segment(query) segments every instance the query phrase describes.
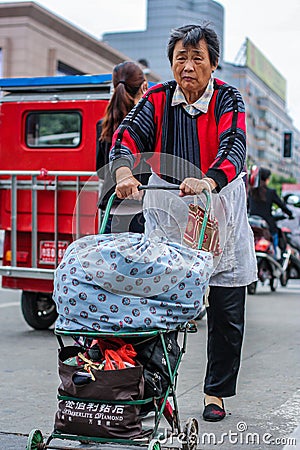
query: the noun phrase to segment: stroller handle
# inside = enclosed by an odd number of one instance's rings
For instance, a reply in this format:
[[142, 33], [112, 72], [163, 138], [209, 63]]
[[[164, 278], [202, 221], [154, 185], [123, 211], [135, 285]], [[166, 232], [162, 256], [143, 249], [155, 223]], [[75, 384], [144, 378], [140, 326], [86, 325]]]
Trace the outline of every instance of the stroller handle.
[[136, 189], [141, 190], [180, 190], [179, 185], [172, 185], [168, 186], [158, 185], [140, 185], [136, 187], [138, 188]]
[[[203, 188], [203, 192], [206, 198], [206, 202], [202, 227], [200, 232], [198, 245], [198, 249], [201, 249], [204, 239], [205, 235], [205, 231], [209, 215], [210, 208], [211, 202], [211, 195], [209, 191]], [[103, 234], [105, 230], [113, 203], [116, 197], [115, 191], [110, 197], [107, 204], [104, 215], [99, 232], [99, 234]], [[179, 190], [179, 185], [164, 186], [158, 185], [139, 185], [137, 190]]]

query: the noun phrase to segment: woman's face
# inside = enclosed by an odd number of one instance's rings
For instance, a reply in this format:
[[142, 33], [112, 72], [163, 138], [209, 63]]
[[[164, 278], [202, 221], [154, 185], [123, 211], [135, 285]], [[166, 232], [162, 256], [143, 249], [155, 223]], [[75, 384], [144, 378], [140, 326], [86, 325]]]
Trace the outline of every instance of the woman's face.
[[210, 61], [207, 45], [204, 40], [200, 40], [196, 46], [192, 46], [184, 47], [181, 40], [177, 42], [174, 48], [172, 67], [174, 77], [176, 81], [181, 88], [185, 96], [188, 103], [193, 103], [198, 99], [199, 99], [206, 89], [212, 73], [217, 67], [217, 65], [212, 65]]

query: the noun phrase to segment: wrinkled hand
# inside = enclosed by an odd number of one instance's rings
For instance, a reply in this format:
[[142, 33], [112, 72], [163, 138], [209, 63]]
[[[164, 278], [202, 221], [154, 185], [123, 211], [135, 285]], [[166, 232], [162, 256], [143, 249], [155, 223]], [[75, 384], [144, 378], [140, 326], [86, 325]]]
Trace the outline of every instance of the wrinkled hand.
[[123, 199], [127, 198], [128, 199], [142, 200], [143, 192], [139, 191], [137, 187], [142, 184], [133, 176], [131, 170], [127, 167], [120, 167], [116, 172], [116, 183], [117, 183], [115, 192], [118, 198]]
[[183, 182], [181, 183], [179, 196], [184, 197], [182, 196], [191, 195], [199, 195], [204, 189], [208, 190], [208, 188], [207, 184], [208, 182], [212, 190], [214, 190], [217, 185], [215, 181], [213, 179], [209, 178], [198, 179], [196, 178], [185, 178]]

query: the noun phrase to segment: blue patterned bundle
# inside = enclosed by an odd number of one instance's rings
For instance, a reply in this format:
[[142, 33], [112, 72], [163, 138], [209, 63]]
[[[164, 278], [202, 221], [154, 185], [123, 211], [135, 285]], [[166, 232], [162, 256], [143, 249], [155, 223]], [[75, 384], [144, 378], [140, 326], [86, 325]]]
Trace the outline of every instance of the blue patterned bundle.
[[75, 241], [69, 246], [55, 273], [53, 298], [56, 304], [58, 315], [56, 329], [102, 331], [109, 332], [153, 329], [151, 328], [172, 329], [198, 316], [213, 268], [213, 259], [210, 253], [191, 249], [179, 244], [169, 242], [164, 239], [150, 239], [139, 233], [121, 233], [117, 234], [97, 235], [86, 236]]

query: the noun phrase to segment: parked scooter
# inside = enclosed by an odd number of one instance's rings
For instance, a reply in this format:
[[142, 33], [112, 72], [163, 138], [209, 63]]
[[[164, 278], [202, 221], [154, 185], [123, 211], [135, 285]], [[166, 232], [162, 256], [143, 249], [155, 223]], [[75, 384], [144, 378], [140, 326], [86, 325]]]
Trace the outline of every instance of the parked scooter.
[[289, 263], [287, 269], [287, 279], [300, 279], [300, 246], [299, 242], [295, 237], [291, 229], [285, 224], [287, 218], [285, 214], [284, 215], [279, 209], [274, 215], [276, 218], [276, 220], [279, 224], [281, 232], [286, 243], [286, 247], [291, 251]]
[[[283, 233], [281, 233], [279, 247], [280, 245], [281, 256], [275, 254], [275, 252], [272, 237], [267, 222], [259, 216], [254, 216], [249, 216], [249, 222], [254, 234], [256, 258], [257, 258], [258, 274], [258, 279], [263, 285], [268, 282], [270, 286], [271, 291], [275, 291], [277, 289], [279, 280], [282, 286], [286, 286], [289, 278], [288, 268], [290, 263], [291, 253], [291, 248], [288, 246]], [[258, 282], [256, 281], [247, 286], [248, 294], [255, 294]]]
[[300, 279], [300, 246], [296, 244], [294, 240], [290, 229], [283, 226], [282, 230], [285, 234], [287, 240], [288, 246], [289, 246], [291, 251], [290, 260], [287, 271], [288, 273], [288, 279]]

